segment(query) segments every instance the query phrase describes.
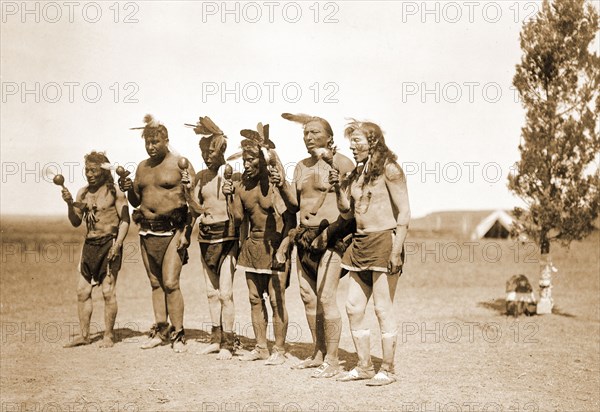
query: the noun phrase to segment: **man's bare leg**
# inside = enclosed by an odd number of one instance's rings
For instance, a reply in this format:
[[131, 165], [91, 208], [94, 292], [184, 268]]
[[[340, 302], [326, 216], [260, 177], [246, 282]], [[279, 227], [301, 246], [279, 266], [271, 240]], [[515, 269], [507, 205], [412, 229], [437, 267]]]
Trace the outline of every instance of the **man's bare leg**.
[[330, 250], [326, 250], [320, 262], [318, 271], [317, 286], [318, 305], [321, 309], [324, 317], [323, 324], [326, 353], [324, 361], [324, 367], [317, 371], [311, 376], [328, 378], [336, 375], [339, 371], [339, 364], [338, 351], [341, 332], [341, 315], [337, 303], [337, 290], [339, 282], [341, 269], [341, 258], [338, 253]]
[[275, 340], [275, 345], [273, 348], [272, 355], [266, 363], [268, 365], [277, 365], [285, 363], [285, 343], [288, 327], [288, 315], [285, 303], [285, 290], [287, 277], [287, 273], [283, 273], [276, 275], [269, 275], [269, 279], [268, 288], [269, 298], [273, 313], [273, 325]]
[[234, 338], [233, 331], [235, 315], [235, 310], [233, 298], [233, 278], [235, 271], [235, 264], [236, 260], [234, 256], [234, 252], [232, 250], [225, 258], [222, 264], [219, 280], [219, 297], [221, 312], [221, 324], [223, 332], [223, 344], [217, 357], [218, 360], [228, 360], [233, 358], [233, 350]]
[[272, 275], [258, 274], [250, 272], [246, 272], [246, 278], [249, 294], [249, 299], [251, 307], [251, 316], [252, 324], [257, 344], [254, 350], [239, 359], [243, 361], [253, 361], [268, 358], [269, 354], [266, 334], [268, 319], [268, 315], [264, 299], [264, 293], [267, 289], [267, 277]]
[[99, 346], [103, 348], [108, 348], [114, 346], [114, 326], [117, 314], [118, 308], [116, 297], [116, 289], [117, 273], [110, 273], [109, 271], [102, 284], [102, 291], [104, 299], [104, 308], [105, 330], [103, 340]]
[[77, 287], [78, 309], [78, 313], [81, 335], [77, 337], [72, 341], [65, 345], [64, 348], [70, 348], [78, 346], [87, 345], [91, 343], [90, 336], [89, 337], [90, 323], [93, 309], [92, 302], [92, 285], [82, 276], [80, 276]]
[[371, 288], [364, 283], [355, 272], [350, 272], [349, 287], [346, 305], [346, 309], [349, 319], [350, 327], [355, 347], [358, 357], [358, 366], [341, 378], [340, 381], [345, 381], [371, 378], [374, 374], [370, 353], [370, 332], [368, 325], [365, 321], [365, 312], [367, 304], [372, 292]]
[[[182, 267], [182, 261], [177, 248], [178, 240], [180, 235], [179, 231], [172, 239], [165, 253], [163, 260], [162, 270], [164, 291], [166, 295], [166, 304], [169, 317], [174, 328], [174, 333], [179, 334], [183, 334], [183, 326], [184, 304], [183, 297], [180, 288], [180, 275]], [[179, 342], [173, 342], [177, 343], [177, 347], [173, 346], [173, 349], [177, 352], [184, 352], [187, 350], [184, 339]]]
[[317, 289], [316, 282], [305, 273], [300, 264], [297, 267], [301, 298], [305, 306], [306, 317], [312, 337], [314, 345], [314, 349], [311, 357], [294, 366], [294, 368], [300, 369], [317, 367], [322, 364], [326, 350], [323, 324], [324, 322], [323, 313], [317, 313], [317, 296], [316, 291]]
[[152, 348], [162, 344], [166, 337], [168, 326], [166, 300], [161, 278], [161, 269], [155, 265], [150, 263], [146, 250], [142, 243], [140, 248], [143, 262], [149, 279], [152, 290], [152, 301], [156, 331], [161, 336], [150, 336], [149, 340], [140, 346], [144, 349]]
[[219, 278], [206, 264], [202, 256], [201, 259], [206, 286], [206, 290], [210, 315], [212, 324], [210, 344], [206, 347], [197, 353], [205, 355], [207, 354], [219, 352], [222, 338], [221, 313], [221, 303], [219, 297]]
[[377, 272], [373, 272], [373, 296], [375, 309], [382, 335], [382, 364], [379, 372], [372, 380], [369, 384], [376, 385], [382, 385], [391, 383], [395, 381], [394, 372], [394, 361], [397, 337], [397, 322], [395, 312], [393, 309], [393, 302], [399, 277], [398, 275], [389, 276], [387, 273]]

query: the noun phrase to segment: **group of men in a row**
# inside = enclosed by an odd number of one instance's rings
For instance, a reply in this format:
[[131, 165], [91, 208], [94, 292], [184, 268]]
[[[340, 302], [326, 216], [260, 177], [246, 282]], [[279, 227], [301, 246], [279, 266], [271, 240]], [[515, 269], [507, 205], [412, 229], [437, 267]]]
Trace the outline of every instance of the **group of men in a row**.
[[[314, 354], [292, 367], [297, 369], [314, 368], [313, 378], [330, 378], [343, 372], [337, 355], [343, 322], [336, 301], [339, 279], [350, 271], [348, 299], [346, 305], [352, 335], [358, 356], [358, 366], [338, 377], [342, 381], [368, 379], [367, 385], [385, 385], [395, 381], [393, 365], [397, 333], [397, 323], [393, 307], [393, 299], [403, 264], [403, 246], [410, 216], [405, 177], [393, 154], [386, 146], [381, 129], [375, 123], [352, 121], [345, 130], [356, 164], [335, 150], [331, 125], [320, 117], [283, 113], [283, 118], [302, 124], [308, 157], [297, 163], [292, 182], [286, 181], [284, 171], [269, 135], [269, 126], [259, 123], [256, 130], [241, 130], [241, 144], [244, 172], [234, 174], [225, 159], [227, 136], [209, 117], [200, 117], [194, 128], [206, 168], [196, 174], [188, 160], [169, 151], [168, 130], [148, 114], [142, 133], [149, 158], [140, 163], [133, 181], [124, 170], [118, 171], [118, 185], [114, 183], [109, 161], [103, 153], [92, 152], [85, 157], [87, 185], [78, 192], [75, 201], [67, 189], [63, 188], [63, 199], [68, 203], [68, 218], [75, 227], [85, 221], [88, 230], [80, 264], [81, 276], [78, 287], [78, 310], [82, 334], [67, 346], [90, 344], [89, 325], [92, 311], [91, 292], [94, 285], [101, 285], [105, 300], [105, 331], [101, 346], [109, 347], [114, 345], [113, 328], [117, 311], [115, 284], [120, 265], [122, 244], [129, 227], [128, 201], [135, 209], [131, 218], [138, 225], [142, 257], [151, 285], [155, 322], [141, 348], [148, 349], [170, 342], [174, 352], [187, 351], [183, 322], [184, 303], [179, 284], [181, 268], [187, 261], [187, 250], [195, 221], [199, 223], [198, 239], [212, 323], [211, 340], [201, 353], [218, 353], [217, 359], [230, 359], [235, 355], [233, 277], [237, 269], [245, 272], [256, 346], [238, 358], [244, 361], [264, 360], [266, 365], [284, 364], [288, 319], [284, 293], [289, 283], [291, 250], [296, 247], [298, 280], [314, 345]], [[372, 294], [382, 334], [383, 360], [379, 372], [375, 373], [370, 354], [370, 332], [364, 318], [367, 302]], [[275, 342], [270, 352], [267, 344], [267, 314], [265, 293], [272, 309]]]

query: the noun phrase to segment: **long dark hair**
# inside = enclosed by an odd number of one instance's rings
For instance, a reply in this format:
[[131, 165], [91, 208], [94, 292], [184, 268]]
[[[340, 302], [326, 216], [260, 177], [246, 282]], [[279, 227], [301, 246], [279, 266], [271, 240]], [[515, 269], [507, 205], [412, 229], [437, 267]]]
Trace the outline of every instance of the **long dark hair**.
[[[386, 165], [390, 162], [396, 162], [397, 156], [387, 147], [382, 130], [377, 124], [370, 122], [361, 122], [353, 119], [346, 127], [344, 134], [346, 138], [350, 138], [353, 132], [358, 131], [366, 136], [369, 146], [370, 161], [364, 179], [364, 185], [369, 184], [384, 173]], [[359, 175], [356, 167], [349, 176], [349, 181], [353, 180]]]

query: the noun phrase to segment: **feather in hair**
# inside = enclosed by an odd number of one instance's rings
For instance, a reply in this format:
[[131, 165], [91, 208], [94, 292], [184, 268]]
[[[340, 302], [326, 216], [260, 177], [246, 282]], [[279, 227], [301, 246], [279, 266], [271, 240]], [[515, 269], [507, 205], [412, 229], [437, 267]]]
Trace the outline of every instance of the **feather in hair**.
[[257, 131], [260, 136], [262, 142], [264, 142], [265, 138], [264, 134], [263, 125], [260, 121], [257, 125]]
[[240, 134], [244, 137], [259, 144], [262, 144], [262, 139], [259, 133], [253, 130], [248, 129], [244, 129], [240, 131]]
[[283, 113], [281, 116], [285, 119], [291, 121], [299, 123], [304, 125], [308, 123], [314, 119], [314, 116], [307, 115], [302, 113], [298, 114]]
[[150, 127], [155, 128], [159, 126], [161, 124], [160, 123], [154, 116], [150, 114], [146, 114], [143, 120], [145, 124], [146, 122], [146, 127]]
[[224, 134], [222, 130], [207, 116], [203, 117], [199, 117], [199, 122], [204, 128], [210, 132], [210, 134], [222, 135]]

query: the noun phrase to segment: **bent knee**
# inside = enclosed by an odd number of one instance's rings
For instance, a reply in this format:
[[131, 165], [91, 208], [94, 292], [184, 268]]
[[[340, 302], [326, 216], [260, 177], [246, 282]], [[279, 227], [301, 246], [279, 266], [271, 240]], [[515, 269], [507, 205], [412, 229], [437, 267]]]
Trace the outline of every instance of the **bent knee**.
[[180, 286], [179, 281], [177, 280], [170, 280], [164, 282], [164, 289], [166, 293], [170, 293], [179, 290]]
[[153, 277], [149, 277], [150, 284], [153, 291], [154, 290], [162, 287], [159, 281], [156, 277], [152, 276]]
[[251, 305], [260, 305], [263, 303], [263, 299], [262, 296], [259, 296], [258, 293], [252, 293], [252, 291], [249, 295], [249, 301]]
[[305, 305], [307, 305], [314, 304], [316, 307], [316, 297], [313, 291], [301, 287], [300, 289], [300, 293], [301, 299]]
[[233, 294], [231, 290], [222, 290], [218, 292], [218, 297], [222, 304], [223, 303], [228, 303], [232, 301], [233, 301]]
[[391, 316], [393, 313], [392, 307], [387, 305], [375, 305], [374, 310], [376, 315], [378, 319], [385, 319]]
[[269, 299], [271, 307], [274, 309], [278, 307], [285, 307], [285, 300], [284, 296], [269, 296]]
[[333, 306], [337, 307], [337, 295], [336, 291], [332, 291], [328, 292], [323, 292], [320, 298], [320, 301], [323, 307], [327, 309], [328, 308], [332, 308]]
[[77, 292], [77, 298], [79, 302], [83, 302], [91, 298], [91, 290], [85, 289], [78, 289]]
[[103, 288], [102, 293], [105, 301], [113, 299], [115, 297], [114, 288], [110, 287], [108, 288]]
[[346, 311], [348, 316], [352, 316], [362, 314], [365, 312], [366, 306], [355, 302], [350, 301], [346, 301]]
[[207, 298], [212, 301], [213, 300], [218, 300], [219, 298], [219, 293], [217, 290], [211, 289], [207, 289]]

